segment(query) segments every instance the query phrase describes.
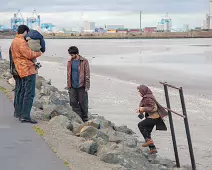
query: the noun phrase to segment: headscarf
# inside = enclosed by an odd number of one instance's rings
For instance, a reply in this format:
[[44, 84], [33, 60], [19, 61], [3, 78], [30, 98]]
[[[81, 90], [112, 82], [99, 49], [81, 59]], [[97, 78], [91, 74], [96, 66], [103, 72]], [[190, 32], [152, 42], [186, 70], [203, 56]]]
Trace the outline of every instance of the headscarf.
[[145, 97], [149, 97], [153, 99], [155, 99], [155, 98], [152, 92], [148, 87], [144, 85], [141, 85], [136, 88], [140, 91], [139, 92], [143, 95], [143, 99]]

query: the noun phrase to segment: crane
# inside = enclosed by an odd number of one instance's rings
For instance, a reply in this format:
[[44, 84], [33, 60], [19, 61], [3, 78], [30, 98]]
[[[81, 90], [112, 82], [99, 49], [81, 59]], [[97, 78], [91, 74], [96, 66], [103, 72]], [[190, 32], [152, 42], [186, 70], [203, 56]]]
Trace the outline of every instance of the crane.
[[40, 26], [40, 14], [39, 16], [34, 8], [32, 15], [32, 16], [27, 18], [27, 26], [31, 29], [32, 29], [36, 26]]
[[14, 13], [14, 17], [11, 18], [11, 28], [14, 32], [18, 32], [17, 31], [19, 25], [23, 25], [24, 23], [25, 22], [23, 17], [20, 11], [19, 9], [17, 13]]

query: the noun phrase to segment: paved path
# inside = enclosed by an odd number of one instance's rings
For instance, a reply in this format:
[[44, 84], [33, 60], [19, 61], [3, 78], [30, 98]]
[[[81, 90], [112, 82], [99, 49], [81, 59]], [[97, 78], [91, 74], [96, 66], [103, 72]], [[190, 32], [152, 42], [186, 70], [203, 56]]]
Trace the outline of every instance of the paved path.
[[0, 169], [5, 170], [71, 170], [65, 166], [63, 161], [56, 157], [56, 156], [46, 143], [42, 139], [33, 129], [31, 124], [21, 124], [18, 120], [13, 117], [13, 106], [10, 100], [4, 95], [2, 91], [0, 91]]

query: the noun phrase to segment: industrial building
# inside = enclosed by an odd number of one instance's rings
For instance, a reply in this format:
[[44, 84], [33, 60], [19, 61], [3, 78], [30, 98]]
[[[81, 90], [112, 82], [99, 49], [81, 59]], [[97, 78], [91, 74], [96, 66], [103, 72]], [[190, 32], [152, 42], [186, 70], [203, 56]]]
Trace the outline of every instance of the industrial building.
[[14, 13], [14, 15], [11, 19], [10, 21], [11, 23], [11, 30], [14, 30], [12, 31], [17, 32], [18, 26], [21, 25], [25, 24], [26, 25], [31, 29], [35, 29], [37, 27], [41, 27], [41, 29], [45, 32], [50, 32], [54, 31], [52, 30], [55, 26], [51, 23], [42, 23], [41, 25], [41, 19], [40, 15], [37, 14], [36, 10], [33, 10], [32, 16], [28, 17], [25, 20], [24, 17], [22, 15], [20, 10], [19, 9], [17, 13]]
[[212, 0], [210, 0], [210, 8], [209, 13], [206, 14], [206, 17], [204, 21], [203, 20], [203, 25], [202, 29], [212, 29]]
[[84, 27], [83, 32], [95, 32], [95, 22], [84, 21]]
[[124, 25], [105, 25], [105, 29], [107, 30], [111, 30], [124, 29]]
[[167, 13], [166, 16], [163, 18], [161, 20], [158, 24], [157, 27], [157, 31], [160, 32], [171, 32], [172, 26], [172, 19], [170, 18], [169, 17]]

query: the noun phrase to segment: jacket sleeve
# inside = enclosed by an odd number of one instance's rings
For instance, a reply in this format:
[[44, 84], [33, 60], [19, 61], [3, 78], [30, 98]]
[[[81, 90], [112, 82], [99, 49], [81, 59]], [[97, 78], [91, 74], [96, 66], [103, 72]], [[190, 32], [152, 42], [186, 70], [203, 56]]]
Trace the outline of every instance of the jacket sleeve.
[[152, 112], [154, 109], [155, 105], [155, 101], [154, 100], [150, 98], [146, 98], [143, 106], [143, 111], [147, 113], [150, 112]]
[[33, 60], [37, 58], [43, 54], [40, 52], [33, 52], [29, 47], [27, 43], [28, 42], [22, 42], [20, 45], [20, 52], [22, 55], [23, 56], [28, 59], [31, 60]]
[[90, 69], [88, 60], [86, 60], [85, 67], [85, 89], [89, 90], [90, 88]]
[[46, 49], [45, 44], [45, 40], [42, 38], [40, 42], [41, 42], [41, 52], [43, 52], [44, 53]]

